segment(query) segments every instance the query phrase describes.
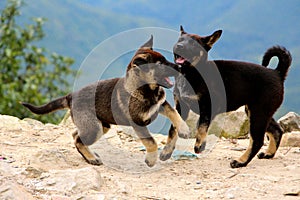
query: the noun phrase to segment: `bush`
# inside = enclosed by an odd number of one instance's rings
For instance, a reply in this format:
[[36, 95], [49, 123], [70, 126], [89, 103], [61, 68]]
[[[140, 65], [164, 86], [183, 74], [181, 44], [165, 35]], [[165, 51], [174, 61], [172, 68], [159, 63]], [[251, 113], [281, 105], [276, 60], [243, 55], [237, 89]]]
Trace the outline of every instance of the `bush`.
[[49, 100], [66, 94], [70, 88], [69, 79], [75, 75], [75, 71], [70, 68], [74, 61], [71, 58], [62, 56], [55, 53], [51, 53], [45, 48], [36, 46], [36, 42], [42, 40], [44, 36], [42, 26], [46, 19], [40, 18], [33, 18], [33, 24], [22, 27], [17, 24], [15, 18], [21, 15], [19, 10], [23, 5], [23, 1], [9, 0], [5, 8], [1, 10], [0, 27], [0, 113], [20, 117], [18, 118], [31, 117], [46, 122], [57, 123], [61, 118], [61, 113], [42, 116], [37, 116], [32, 114], [19, 103], [20, 101], [29, 102], [38, 105], [48, 102]]

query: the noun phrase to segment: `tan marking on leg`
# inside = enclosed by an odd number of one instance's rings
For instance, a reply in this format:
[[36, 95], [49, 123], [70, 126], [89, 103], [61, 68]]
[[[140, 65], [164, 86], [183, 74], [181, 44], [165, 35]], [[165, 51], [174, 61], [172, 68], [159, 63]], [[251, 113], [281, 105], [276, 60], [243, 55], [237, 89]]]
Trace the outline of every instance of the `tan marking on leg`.
[[145, 147], [147, 152], [145, 160], [145, 163], [150, 167], [154, 166], [156, 162], [158, 156], [158, 152], [157, 145], [154, 139], [152, 138], [145, 138], [140, 140], [142, 141], [142, 142]]
[[154, 139], [152, 138], [145, 138], [141, 139], [142, 142], [145, 147], [147, 152], [152, 152], [157, 151], [157, 145]]
[[95, 156], [89, 149], [87, 146], [82, 143], [78, 135], [73, 134], [75, 146], [80, 154], [83, 156], [86, 161], [90, 164], [96, 165], [100, 165], [103, 164], [100, 158]]
[[103, 127], [103, 134], [106, 134], [110, 129], [111, 128]]
[[270, 155], [274, 155], [277, 150], [276, 146], [276, 142], [274, 137], [271, 133], [267, 132], [267, 134], [269, 138], [269, 143], [268, 148], [265, 154]]
[[160, 160], [164, 161], [170, 158], [175, 148], [176, 142], [178, 138], [178, 135], [177, 134], [173, 136], [173, 138], [168, 137], [167, 142], [167, 143], [164, 147], [160, 154]]
[[167, 103], [163, 104], [163, 111], [160, 113], [162, 114], [169, 118], [179, 135], [180, 137], [187, 138], [190, 136], [190, 132], [189, 128], [185, 122], [183, 120], [177, 111]]
[[250, 135], [250, 140], [249, 145], [247, 149], [241, 157], [236, 160], [241, 163], [245, 163], [247, 161], [252, 150], [253, 140], [251, 136]]
[[206, 125], [200, 125], [197, 130], [196, 133], [196, 141], [195, 146], [199, 147], [206, 139], [207, 135], [207, 130], [208, 126]]

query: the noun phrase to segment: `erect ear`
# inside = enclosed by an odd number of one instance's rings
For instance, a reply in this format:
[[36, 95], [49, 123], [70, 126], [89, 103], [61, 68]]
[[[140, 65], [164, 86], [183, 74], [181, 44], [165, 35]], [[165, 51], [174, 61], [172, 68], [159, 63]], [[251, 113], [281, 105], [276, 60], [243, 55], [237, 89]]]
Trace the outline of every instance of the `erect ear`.
[[215, 31], [212, 35], [208, 36], [205, 37], [204, 40], [207, 45], [211, 48], [215, 42], [219, 39], [222, 33], [222, 30], [219, 30]]
[[153, 35], [151, 35], [150, 39], [139, 48], [141, 49], [148, 49], [153, 50]]
[[186, 31], [185, 33], [184, 29], [182, 25], [180, 25], [180, 31], [181, 35], [186, 34]]

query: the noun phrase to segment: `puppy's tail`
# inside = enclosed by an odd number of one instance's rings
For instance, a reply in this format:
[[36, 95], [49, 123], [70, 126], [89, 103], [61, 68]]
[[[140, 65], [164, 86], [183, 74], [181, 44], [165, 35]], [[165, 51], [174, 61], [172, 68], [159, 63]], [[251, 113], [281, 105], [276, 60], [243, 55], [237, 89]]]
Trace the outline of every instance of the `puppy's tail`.
[[277, 56], [279, 61], [276, 69], [274, 70], [278, 71], [282, 81], [284, 81], [287, 75], [287, 73], [292, 61], [292, 57], [289, 51], [285, 48], [281, 46], [273, 46], [266, 51], [263, 57], [262, 63], [262, 67], [263, 66], [267, 67], [272, 57]]
[[71, 96], [69, 93], [69, 95], [62, 97], [61, 97], [50, 102], [44, 105], [40, 106], [35, 106], [31, 104], [23, 102], [20, 103], [27, 108], [32, 112], [40, 115], [45, 114], [59, 110], [67, 108], [70, 108], [71, 100]]

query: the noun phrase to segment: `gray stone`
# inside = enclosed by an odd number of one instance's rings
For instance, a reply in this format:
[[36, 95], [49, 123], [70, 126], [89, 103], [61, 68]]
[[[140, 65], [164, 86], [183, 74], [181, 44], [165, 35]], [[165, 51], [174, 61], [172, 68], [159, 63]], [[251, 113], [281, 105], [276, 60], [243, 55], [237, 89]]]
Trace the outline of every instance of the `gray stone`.
[[[25, 199], [32, 200], [34, 199], [31, 194], [27, 189], [27, 188], [22, 185], [22, 181], [19, 178], [22, 176], [21, 173], [23, 169], [13, 167], [8, 163], [1, 161], [0, 164], [0, 199], [14, 199], [18, 200]], [[20, 181], [15, 181], [18, 180]]]
[[248, 117], [245, 112], [244, 106], [238, 109], [238, 110], [217, 115], [213, 121], [211, 123], [208, 132], [208, 134], [213, 134], [219, 137], [232, 138], [242, 138], [248, 135], [249, 131], [249, 125], [250, 125]]
[[297, 114], [293, 112], [290, 112], [285, 115], [286, 116], [281, 117], [278, 121], [281, 126], [284, 130], [284, 132], [299, 131], [300, 131], [300, 116]]
[[40, 179], [35, 179], [34, 186], [34, 190], [39, 191], [52, 191], [58, 194], [62, 194], [71, 195], [77, 193], [85, 194], [91, 191], [99, 192], [103, 182], [102, 183], [100, 172], [94, 167], [87, 167], [79, 169], [55, 170], [51, 170], [48, 172], [42, 173]]
[[21, 200], [25, 199], [28, 200], [34, 200], [34, 198], [32, 196], [24, 187], [13, 181], [8, 179], [4, 180], [2, 179], [0, 182], [0, 199], [5, 199], [10, 200], [8, 199]]
[[284, 146], [288, 147], [286, 146], [293, 147], [300, 147], [300, 132], [298, 131], [292, 131], [294, 132], [286, 133], [284, 134], [282, 139], [281, 142], [280, 146]]

